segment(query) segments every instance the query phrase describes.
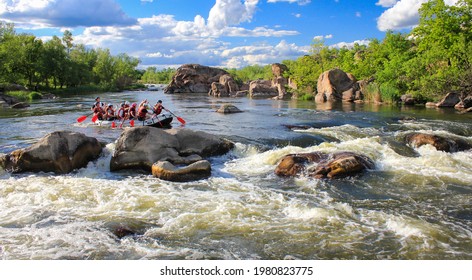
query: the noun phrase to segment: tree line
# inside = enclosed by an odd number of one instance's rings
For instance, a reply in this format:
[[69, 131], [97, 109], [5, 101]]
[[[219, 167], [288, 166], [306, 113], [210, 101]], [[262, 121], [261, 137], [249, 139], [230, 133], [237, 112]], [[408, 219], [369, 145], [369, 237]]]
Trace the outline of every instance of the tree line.
[[109, 49], [90, 49], [81, 44], [74, 44], [72, 33], [66, 30], [61, 38], [54, 36], [49, 40], [45, 42], [31, 34], [17, 34], [13, 24], [0, 21], [0, 83], [27, 85], [29, 89], [73, 88], [94, 85], [103, 90], [122, 90], [128, 87], [139, 78], [141, 74], [136, 68], [140, 62], [139, 59], [131, 57], [127, 54], [111, 55]]
[[[309, 54], [294, 60], [285, 60], [281, 62], [289, 68], [284, 75], [294, 81], [298, 88], [296, 93], [300, 95], [309, 92], [310, 96], [316, 88], [317, 80], [321, 73], [330, 69], [337, 68], [352, 74], [359, 80], [375, 81], [369, 87], [379, 93], [384, 101], [397, 101], [402, 94], [410, 94], [420, 100], [435, 100], [452, 90], [464, 94], [469, 94], [472, 89], [472, 0], [459, 0], [454, 7], [446, 5], [443, 0], [430, 0], [422, 5], [419, 11], [419, 24], [408, 33], [396, 33], [389, 31], [382, 40], [372, 38], [367, 46], [356, 44], [352, 47], [334, 48], [326, 46], [322, 40], [313, 40]], [[113, 57], [108, 49], [89, 49], [81, 44], [73, 44], [72, 33], [65, 31], [62, 38], [55, 36], [47, 42], [28, 34], [16, 34], [13, 24], [0, 22], [0, 83], [11, 83], [26, 84], [33, 89], [42, 86], [49, 88], [75, 87], [87, 85], [97, 85], [104, 90], [123, 90], [138, 80], [144, 83], [169, 83], [176, 70], [171, 68], [159, 70], [155, 67], [150, 67], [145, 70], [137, 70], [139, 60], [122, 53]], [[261, 79], [271, 79], [271, 66], [252, 65], [239, 69], [225, 69], [240, 83]]]

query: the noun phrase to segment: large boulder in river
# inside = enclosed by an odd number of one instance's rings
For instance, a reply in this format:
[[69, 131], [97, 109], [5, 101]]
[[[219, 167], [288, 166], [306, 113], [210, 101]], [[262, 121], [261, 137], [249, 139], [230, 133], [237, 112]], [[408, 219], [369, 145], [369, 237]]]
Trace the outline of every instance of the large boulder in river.
[[447, 138], [440, 136], [431, 134], [421, 133], [412, 133], [405, 136], [406, 143], [415, 148], [425, 145], [430, 145], [436, 148], [437, 150], [447, 152], [454, 152], [472, 149], [472, 145], [464, 140], [458, 139]]
[[142, 169], [151, 172], [153, 164], [159, 161], [167, 161], [175, 165], [190, 164], [201, 160], [205, 157], [222, 155], [226, 153], [234, 147], [233, 143], [219, 137], [203, 132], [194, 131], [189, 129], [180, 128], [165, 130], [157, 128], [147, 127], [138, 127], [125, 130], [117, 141], [114, 153], [110, 163], [110, 169], [113, 171], [124, 169]]
[[312, 170], [308, 170], [310, 176], [317, 178], [338, 178], [357, 174], [362, 172], [368, 169], [372, 169], [375, 167], [374, 163], [371, 159], [366, 156], [349, 152], [340, 152], [332, 154], [325, 160], [321, 162]]
[[355, 96], [356, 89], [357, 84], [357, 80], [352, 75], [348, 74], [343, 71], [339, 69], [332, 69], [321, 74], [318, 79], [317, 86], [317, 94], [315, 97], [315, 101], [320, 103], [325, 102], [339, 101], [343, 99], [344, 92], [348, 92], [352, 91], [351, 95]]
[[239, 86], [238, 85], [231, 75], [227, 74], [221, 75], [218, 82], [213, 82], [210, 89], [209, 94], [214, 96], [221, 97], [227, 97], [231, 95], [235, 95], [239, 90]]
[[165, 93], [208, 93], [210, 90], [213, 82], [219, 82], [221, 76], [225, 75], [229, 75], [229, 73], [222, 69], [212, 67], [204, 66], [197, 64], [185, 64], [178, 68], [172, 79], [170, 83], [164, 90]]
[[279, 92], [277, 86], [274, 86], [272, 81], [268, 80], [256, 80], [251, 82], [249, 85], [249, 94], [251, 98], [258, 99], [265, 99], [269, 98], [278, 97], [279, 96]]
[[453, 107], [461, 101], [460, 98], [460, 94], [457, 92], [450, 92], [440, 101], [435, 105], [438, 107]]
[[[315, 153], [294, 154], [290, 154], [286, 156], [281, 160], [276, 168], [275, 173], [280, 176], [295, 176], [302, 173], [317, 178], [336, 178], [358, 174], [368, 169], [372, 169], [375, 167], [373, 161], [369, 158], [365, 156], [350, 152], [341, 152], [330, 154], [319, 152], [313, 152]], [[307, 170], [307, 165], [317, 163], [317, 164]]]
[[96, 138], [88, 137], [81, 133], [66, 131], [59, 131], [48, 134], [35, 144], [27, 148], [16, 150], [7, 155], [0, 157], [0, 166], [6, 170], [12, 172], [53, 172], [59, 174], [63, 174], [68, 173], [75, 169], [81, 168], [87, 166], [88, 162], [98, 158], [102, 150], [102, 146]]
[[306, 171], [306, 165], [310, 163], [317, 162], [321, 162], [319, 161], [324, 160], [329, 156], [325, 153], [319, 152], [312, 152], [314, 153], [291, 154], [285, 156], [278, 164], [275, 170], [275, 174], [279, 176], [295, 176]]

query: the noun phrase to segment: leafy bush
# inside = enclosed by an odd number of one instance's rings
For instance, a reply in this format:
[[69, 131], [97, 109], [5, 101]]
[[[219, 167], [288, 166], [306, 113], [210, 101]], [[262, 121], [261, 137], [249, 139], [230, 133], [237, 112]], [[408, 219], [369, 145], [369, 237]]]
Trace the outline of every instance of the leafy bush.
[[30, 93], [29, 96], [29, 100], [35, 100], [42, 99], [42, 94], [38, 92], [34, 91]]
[[309, 101], [314, 100], [315, 98], [315, 96], [311, 93], [305, 93], [303, 94], [302, 94], [298, 96], [298, 100]]
[[393, 86], [389, 84], [382, 84], [379, 89], [382, 101], [389, 103], [394, 103], [398, 101], [400, 99], [401, 95], [400, 91], [396, 88]]

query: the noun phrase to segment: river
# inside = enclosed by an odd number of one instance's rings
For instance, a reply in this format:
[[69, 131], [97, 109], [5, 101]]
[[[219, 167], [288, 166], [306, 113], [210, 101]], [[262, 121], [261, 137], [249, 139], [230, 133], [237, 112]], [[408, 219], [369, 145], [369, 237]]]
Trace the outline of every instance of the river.
[[[102, 101], [118, 104], [124, 100], [136, 102], [146, 98], [153, 103], [161, 98], [164, 106], [186, 121], [186, 128], [220, 135], [236, 143], [235, 149], [225, 156], [211, 158], [212, 176], [208, 179], [190, 183], [166, 182], [136, 171], [109, 172], [109, 164], [114, 145], [122, 130], [90, 125], [90, 116], [82, 125], [75, 122], [79, 116], [87, 114], [95, 96], [84, 95], [34, 102], [28, 109], [0, 111], [0, 153], [7, 153], [30, 145], [48, 133], [59, 130], [78, 131], [108, 143], [101, 157], [84, 168], [67, 175], [41, 174], [10, 174], [0, 169], [0, 258], [5, 260], [18, 259], [188, 259], [259, 259], [270, 260], [293, 259], [472, 259], [472, 151], [452, 153], [440, 152], [429, 146], [413, 149], [403, 144], [402, 137], [411, 132], [433, 132], [440, 135], [458, 137], [472, 143], [472, 114], [459, 114], [452, 110], [445, 110], [365, 104], [316, 105], [312, 102], [214, 98], [203, 95], [166, 95], [161, 91], [145, 92], [102, 93]], [[365, 154], [375, 161], [375, 169], [358, 176], [334, 180], [322, 180], [304, 177], [280, 178], [273, 173], [280, 158], [288, 153], [313, 151], [351, 151]], [[245, 112], [237, 114], [223, 115], [214, 111], [227, 101]], [[129, 228], [135, 233], [119, 238], [113, 233], [119, 228]], [[180, 123], [174, 118], [173, 127], [181, 127]]]

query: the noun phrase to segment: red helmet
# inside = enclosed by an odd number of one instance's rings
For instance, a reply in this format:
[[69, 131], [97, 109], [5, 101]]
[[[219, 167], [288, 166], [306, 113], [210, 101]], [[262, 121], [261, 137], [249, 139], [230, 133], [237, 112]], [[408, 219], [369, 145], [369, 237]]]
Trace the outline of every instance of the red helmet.
[[131, 103], [133, 104], [130, 106], [135, 107], [138, 105], [136, 103]]

